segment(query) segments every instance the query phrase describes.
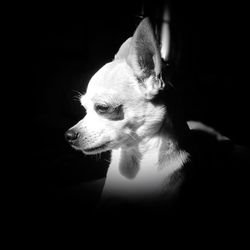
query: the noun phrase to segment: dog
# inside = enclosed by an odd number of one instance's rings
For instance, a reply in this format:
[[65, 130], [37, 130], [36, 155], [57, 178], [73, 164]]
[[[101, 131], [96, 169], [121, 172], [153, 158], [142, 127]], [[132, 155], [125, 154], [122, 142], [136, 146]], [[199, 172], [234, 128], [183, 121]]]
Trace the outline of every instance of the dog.
[[[80, 97], [81, 104], [86, 110], [86, 116], [64, 134], [73, 149], [80, 150], [86, 155], [97, 154], [107, 151], [112, 151], [111, 159], [102, 193], [102, 199], [103, 203], [122, 202], [133, 204], [168, 204], [180, 196], [184, 197], [188, 190], [195, 193], [187, 202], [200, 200], [200, 197], [205, 197], [213, 189], [218, 192], [211, 178], [215, 176], [218, 184], [222, 179], [213, 161], [222, 164], [220, 159], [232, 151], [232, 145], [230, 140], [215, 130], [199, 122], [192, 121], [187, 123], [184, 118], [181, 108], [177, 100], [174, 87], [165, 79], [162, 65], [163, 61], [159, 44], [157, 40], [149, 18], [144, 18], [138, 26], [133, 36], [129, 38], [123, 43], [112, 61], [106, 64], [94, 74], [89, 83], [85, 94]], [[206, 174], [196, 178], [197, 175], [193, 168], [201, 163]], [[203, 190], [200, 196], [201, 186], [205, 187], [206, 194]], [[196, 136], [204, 133], [201, 140]], [[232, 163], [231, 157], [227, 162]], [[186, 185], [184, 192], [182, 187]]]

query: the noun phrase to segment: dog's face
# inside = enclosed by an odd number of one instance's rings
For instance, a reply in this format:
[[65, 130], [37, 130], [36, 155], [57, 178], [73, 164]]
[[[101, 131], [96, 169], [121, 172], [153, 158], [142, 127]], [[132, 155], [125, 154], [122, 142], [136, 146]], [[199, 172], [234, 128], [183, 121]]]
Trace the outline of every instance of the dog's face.
[[94, 154], [122, 147], [130, 147], [136, 145], [141, 141], [151, 136], [158, 131], [162, 123], [165, 113], [165, 107], [160, 105], [155, 105], [152, 101], [162, 87], [162, 82], [159, 77], [161, 68], [159, 51], [156, 42], [151, 26], [148, 19], [144, 19], [138, 27], [133, 37], [128, 39], [121, 47], [113, 61], [103, 66], [91, 79], [87, 88], [86, 94], [80, 98], [81, 104], [86, 110], [86, 116], [74, 126], [66, 133], [66, 137], [74, 148], [81, 150], [87, 154]]

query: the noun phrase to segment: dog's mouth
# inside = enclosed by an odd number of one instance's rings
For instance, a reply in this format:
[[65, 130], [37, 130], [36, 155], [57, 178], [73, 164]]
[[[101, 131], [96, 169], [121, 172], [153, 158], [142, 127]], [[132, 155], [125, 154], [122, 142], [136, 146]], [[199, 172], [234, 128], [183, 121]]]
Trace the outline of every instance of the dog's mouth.
[[87, 154], [94, 154], [102, 152], [109, 150], [108, 149], [109, 142], [102, 144], [98, 146], [89, 148], [83, 149], [83, 152]]

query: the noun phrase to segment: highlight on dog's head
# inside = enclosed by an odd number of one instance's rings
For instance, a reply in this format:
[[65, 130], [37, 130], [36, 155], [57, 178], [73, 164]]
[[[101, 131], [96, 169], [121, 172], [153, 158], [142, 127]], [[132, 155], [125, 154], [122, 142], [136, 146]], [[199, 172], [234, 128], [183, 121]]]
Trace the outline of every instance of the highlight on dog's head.
[[125, 41], [120, 48], [113, 61], [103, 66], [91, 79], [87, 88], [86, 94], [82, 96], [80, 100], [87, 112], [86, 116], [66, 133], [66, 137], [73, 147], [82, 151], [87, 154], [93, 154], [121, 147], [130, 147], [135, 145], [157, 133], [162, 123], [166, 111], [164, 105], [157, 105], [152, 101], [164, 86], [161, 76], [161, 60], [160, 53], [150, 21], [147, 17], [140, 23], [133, 36]]
[[135, 77], [136, 77], [139, 82], [140, 89], [144, 94], [146, 99], [151, 99], [164, 87], [160, 77], [161, 73], [161, 61], [160, 50], [158, 44], [156, 40], [152, 26], [148, 18], [145, 18], [139, 25], [134, 34], [132, 38], [127, 39], [121, 47], [115, 57], [116, 60], [120, 60], [124, 59], [131, 68]]

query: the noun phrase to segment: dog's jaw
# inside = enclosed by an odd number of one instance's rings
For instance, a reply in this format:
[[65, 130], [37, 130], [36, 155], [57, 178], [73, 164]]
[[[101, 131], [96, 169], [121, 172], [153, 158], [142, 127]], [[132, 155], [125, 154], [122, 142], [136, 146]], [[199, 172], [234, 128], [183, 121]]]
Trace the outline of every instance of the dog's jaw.
[[109, 142], [96, 146], [88, 148], [86, 148], [82, 149], [83, 153], [87, 155], [92, 155], [104, 152], [110, 150], [109, 147]]

